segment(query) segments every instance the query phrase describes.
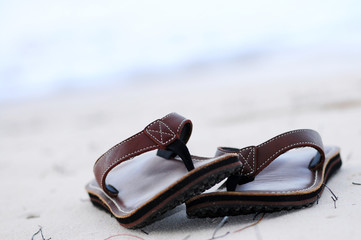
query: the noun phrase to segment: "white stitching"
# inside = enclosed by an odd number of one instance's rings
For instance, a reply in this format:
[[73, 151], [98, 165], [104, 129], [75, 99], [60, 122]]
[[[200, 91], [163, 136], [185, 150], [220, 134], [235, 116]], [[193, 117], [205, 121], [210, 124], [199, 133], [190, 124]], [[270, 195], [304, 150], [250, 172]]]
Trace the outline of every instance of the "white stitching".
[[295, 130], [288, 132], [284, 133], [273, 138], [257, 146], [258, 147], [260, 147], [267, 144], [273, 142], [271, 141], [275, 141], [275, 140], [285, 136], [291, 134], [298, 132], [301, 132], [308, 131], [310, 130], [302, 129], [298, 129], [300, 130]]
[[[144, 132], [142, 131], [136, 134], [137, 135], [132, 136], [125, 140], [117, 144], [111, 148], [98, 159], [102, 158], [102, 157], [107, 155], [118, 146], [127, 142], [138, 136]], [[174, 113], [171, 113], [162, 118], [163, 119], [164, 119], [169, 116], [173, 114]], [[158, 121], [160, 120], [156, 120], [152, 123], [150, 123], [152, 124], [148, 126], [150, 126], [157, 122]]]
[[166, 132], [162, 132], [155, 130], [147, 130], [150, 132], [154, 132], [164, 135], [174, 136], [175, 134], [168, 133]]
[[[101, 180], [103, 180], [104, 175], [109, 169], [113, 167], [114, 164], [122, 160], [130, 155], [134, 154], [135, 153], [141, 152], [141, 151], [150, 149], [155, 147], [159, 145], [151, 145], [153, 146], [149, 146], [138, 150], [131, 153], [125, 155], [112, 162], [112, 164], [104, 171], [103, 172], [102, 177], [101, 175]], [[103, 181], [101, 181], [101, 186], [103, 189]]]
[[99, 161], [105, 157], [106, 156], [110, 154], [114, 149], [122, 144], [123, 144], [137, 137], [141, 134], [143, 133], [141, 132], [137, 133], [137, 134], [132, 136], [125, 140], [117, 144], [111, 148], [100, 157], [99, 158], [95, 163], [93, 167], [93, 171], [94, 170], [96, 165], [97, 165], [98, 161]]
[[[168, 125], [163, 122], [159, 120], [157, 120], [146, 128], [146, 132], [151, 136], [152, 136], [154, 140], [155, 140], [163, 145], [166, 144], [171, 141], [176, 137], [176, 134], [172, 131]], [[149, 128], [156, 123], [158, 122], [159, 124], [159, 129], [161, 125], [160, 125], [161, 123], [165, 125], [167, 129], [171, 132], [172, 136], [170, 139], [165, 142], [163, 142], [163, 138], [162, 134], [163, 132], [160, 132], [156, 130], [150, 129]], [[151, 131], [155, 132], [160, 133], [161, 137], [161, 138], [160, 142], [158, 138], [157, 138], [153, 135], [152, 135], [150, 131]], [[169, 132], [168, 134], [170, 135]], [[159, 130], [161, 131], [161, 129]]]
[[[244, 175], [247, 176], [251, 174], [255, 171], [255, 152], [254, 147], [248, 147], [244, 149], [242, 149], [240, 150], [239, 155], [241, 155], [244, 160], [245, 160], [247, 164], [251, 169], [252, 171]], [[251, 149], [251, 150], [248, 155], [246, 160], [241, 153], [243, 151], [249, 150], [247, 149]], [[253, 168], [249, 165], [248, 161], [247, 161], [251, 153], [252, 153], [252, 156]], [[241, 172], [242, 173], [243, 173], [244, 167], [244, 165]]]
[[281, 152], [285, 149], [289, 148], [290, 147], [296, 146], [300, 144], [309, 144], [314, 145], [322, 149], [323, 148], [319, 146], [319, 145], [312, 142], [300, 142], [292, 144], [291, 144], [287, 146], [282, 148], [276, 152], [271, 156], [263, 163], [256, 169], [258, 170], [272, 158], [280, 152]]
[[[253, 170], [255, 169], [251, 167], [248, 162], [249, 157], [252, 152], [252, 149], [251, 152], [250, 150], [246, 159], [240, 151], [239, 155], [244, 159], [245, 163], [249, 166], [249, 169], [250, 167], [252, 171]], [[245, 148], [244, 151], [246, 150]]]
[[102, 157], [107, 155], [110, 154], [111, 151], [118, 146], [127, 142], [135, 138], [136, 137], [137, 137], [141, 134], [143, 133], [141, 132], [139, 132], [139, 133], [119, 143], [114, 146], [105, 153], [102, 155]]
[[[183, 119], [183, 120], [179, 125], [177, 129], [177, 133], [179, 133], [180, 129], [180, 128], [184, 122], [188, 120], [189, 119], [184, 118], [186, 119]], [[163, 120], [171, 115], [172, 115], [176, 114], [174, 113], [175, 112], [171, 113], [160, 119]]]
[[159, 120], [158, 124], [159, 128], [159, 133], [161, 138], [161, 142], [163, 142], [163, 137], [161, 123]]
[[89, 186], [92, 188], [97, 190], [100, 191], [105, 194], [105, 196], [115, 204], [119, 211], [124, 212], [122, 213], [128, 214], [132, 212], [133, 211], [126, 211], [121, 208], [116, 202], [105, 193], [102, 189], [91, 184]]
[[[148, 128], [154, 124], [158, 122], [160, 131], [161, 131], [160, 123], [163, 123], [173, 135], [172, 135], [168, 133], [163, 133], [173, 136], [169, 140], [164, 143], [163, 142], [163, 138], [162, 134], [163, 132], [160, 133], [161, 137], [161, 144], [166, 144], [174, 139], [176, 136], [169, 126], [162, 121], [160, 121], [163, 120], [171, 115], [175, 113], [171, 113], [164, 116], [161, 120], [157, 120], [156, 120], [147, 127], [146, 130], [153, 138], [159, 142], [159, 140], [149, 132]], [[113, 167], [113, 165], [127, 157], [135, 153], [141, 152], [141, 151], [150, 149], [159, 146], [157, 145], [153, 145], [138, 150], [123, 156], [112, 162], [112, 163], [107, 169], [103, 171], [101, 178], [101, 186], [103, 189], [103, 178], [105, 174], [109, 169]], [[104, 158], [107, 155], [111, 153], [114, 149], [122, 144], [131, 140], [143, 133], [143, 131], [142, 131], [137, 134], [117, 144], [110, 149], [99, 158], [96, 162], [94, 166], [94, 169], [99, 160]], [[177, 129], [178, 133], [181, 126], [186, 119], [184, 119], [179, 125]], [[151, 131], [158, 132], [155, 130], [149, 130]]]
[[168, 114], [167, 115], [160, 119], [163, 120], [164, 120], [164, 119], [169, 117], [170, 115], [174, 115], [176, 113], [173, 112]]
[[[239, 154], [244, 160], [244, 163], [242, 167], [241, 174], [242, 175], [245, 168], [246, 163], [249, 167], [250, 169], [251, 167], [248, 163], [248, 162], [244, 157], [240, 151]], [[247, 158], [248, 160], [249, 154], [252, 152], [250, 151]]]
[[177, 129], [177, 133], [179, 133], [180, 129], [181, 125], [182, 127], [183, 122], [187, 121], [187, 119], [184, 119], [179, 125]]

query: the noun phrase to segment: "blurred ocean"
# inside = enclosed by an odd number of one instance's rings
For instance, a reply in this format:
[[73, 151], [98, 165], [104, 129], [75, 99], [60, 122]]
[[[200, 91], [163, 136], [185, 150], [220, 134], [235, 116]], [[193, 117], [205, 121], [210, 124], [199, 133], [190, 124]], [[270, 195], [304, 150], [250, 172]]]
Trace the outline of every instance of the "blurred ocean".
[[332, 51], [336, 50], [352, 53], [356, 48], [361, 50], [361, 1], [353, 0], [339, 0], [319, 1], [315, 0], [293, 1], [239, 1], [235, 0], [213, 1], [168, 1], [164, 0], [142, 1], [80, 1], [75, 0], [51, 1], [46, 0], [34, 1], [15, 0], [11, 1], [0, 1], [0, 102], [53, 93], [61, 89], [91, 88], [113, 83], [130, 84], [131, 76], [144, 73], [155, 73], [176, 71], [200, 63], [205, 64], [227, 60], [244, 56], [268, 54], [319, 48]]

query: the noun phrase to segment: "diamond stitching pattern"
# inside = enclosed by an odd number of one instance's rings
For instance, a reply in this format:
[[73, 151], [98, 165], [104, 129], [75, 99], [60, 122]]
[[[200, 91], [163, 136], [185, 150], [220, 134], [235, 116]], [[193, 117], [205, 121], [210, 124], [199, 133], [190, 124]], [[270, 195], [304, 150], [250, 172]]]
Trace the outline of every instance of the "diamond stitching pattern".
[[157, 142], [163, 145], [167, 144], [168, 143], [173, 140], [176, 136], [176, 135], [170, 128], [170, 127], [163, 122], [159, 120], [155, 122], [146, 129], [147, 133]]
[[[249, 175], [253, 173], [255, 168], [254, 155], [254, 150], [251, 148], [246, 148], [248, 149], [243, 149], [243, 151], [238, 153], [241, 158], [240, 158], [243, 164], [242, 170], [241, 171], [241, 175], [246, 170], [247, 173], [244, 175]], [[247, 154], [247, 156], [248, 157], [245, 157], [243, 156]], [[249, 150], [248, 154], [247, 151], [247, 150]], [[247, 171], [246, 169], [247, 167]]]

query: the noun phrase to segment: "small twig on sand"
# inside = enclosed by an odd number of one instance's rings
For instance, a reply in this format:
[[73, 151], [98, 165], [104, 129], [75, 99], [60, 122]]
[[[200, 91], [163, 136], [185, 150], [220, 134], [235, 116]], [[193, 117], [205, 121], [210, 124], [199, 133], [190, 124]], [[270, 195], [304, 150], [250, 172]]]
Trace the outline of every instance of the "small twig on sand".
[[331, 196], [331, 198], [334, 202], [334, 208], [336, 208], [336, 204], [337, 198], [336, 198], [333, 196]]
[[132, 239], [137, 239], [144, 240], [144, 239], [135, 235], [129, 234], [116, 234], [118, 235], [113, 235], [103, 240], [106, 240], [117, 237], [122, 237], [120, 236], [127, 237], [129, 239], [130, 236]]
[[[236, 233], [244, 230], [251, 227], [256, 225], [262, 221], [265, 215], [265, 213], [263, 213], [260, 219], [256, 222], [252, 224], [246, 226], [240, 229], [233, 232], [234, 233]], [[259, 213], [256, 214], [256, 215], [257, 216]]]
[[149, 233], [142, 229], [141, 228], [141, 232], [142, 232], [147, 235], [149, 235]]
[[42, 227], [40, 226], [39, 225], [39, 230], [35, 233], [33, 235], [31, 239], [32, 240], [34, 240], [34, 237], [38, 234], [40, 233], [42, 238], [42, 240], [49, 240], [52, 238], [45, 239], [45, 238], [42, 231]]
[[189, 237], [192, 235], [188, 235], [182, 240], [186, 240], [190, 238]]
[[222, 235], [217, 237], [215, 236], [218, 231], [225, 225], [228, 219], [228, 216], [225, 216], [222, 220], [217, 226], [214, 231], [211, 239], [210, 240], [216, 239], [224, 237], [230, 233], [231, 232], [226, 232], [226, 233]]
[[319, 202], [320, 197], [318, 193], [317, 195], [317, 205]]
[[325, 184], [323, 185], [329, 190], [332, 195], [331, 198], [334, 202], [334, 206], [336, 209], [336, 202], [338, 199], [338, 198], [330, 188]]
[[361, 185], [361, 183], [353, 182], [351, 183], [354, 185]]
[[[263, 212], [258, 212], [254, 215], [253, 220], [256, 220], [259, 214], [261, 214]], [[263, 214], [264, 214], [265, 213], [263, 213]]]

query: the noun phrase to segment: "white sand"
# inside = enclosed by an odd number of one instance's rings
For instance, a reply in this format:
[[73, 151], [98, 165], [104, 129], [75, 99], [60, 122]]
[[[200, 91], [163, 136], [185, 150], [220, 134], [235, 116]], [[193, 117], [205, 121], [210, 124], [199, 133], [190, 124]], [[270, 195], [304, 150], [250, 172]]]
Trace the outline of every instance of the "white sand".
[[[221, 67], [159, 76], [152, 86], [145, 80], [125, 89], [118, 87], [83, 93], [70, 93], [26, 102], [0, 105], [0, 184], [2, 191], [0, 209], [0, 239], [29, 239], [42, 225], [44, 237], [54, 239], [105, 239], [115, 235], [120, 235], [109, 239], [198, 239], [210, 239], [215, 228], [222, 219], [187, 219], [184, 204], [166, 214], [165, 218], [143, 229], [148, 235], [140, 230], [128, 230], [120, 226], [114, 218], [92, 206], [84, 188], [85, 184], [93, 178], [92, 168], [95, 160], [113, 145], [139, 131], [150, 122], [170, 112], [175, 111], [191, 119], [194, 124], [193, 135], [188, 145], [192, 154], [211, 156], [218, 145], [240, 147], [258, 144], [282, 132], [299, 128], [312, 128], [320, 132], [325, 144], [339, 145], [342, 151], [343, 166], [327, 185], [339, 196], [336, 209], [328, 191], [324, 192], [318, 204], [310, 208], [295, 211], [267, 214], [259, 224], [237, 233], [232, 232], [255, 222], [252, 215], [230, 217], [228, 223], [218, 231], [218, 236], [230, 232], [224, 239], [358, 239], [361, 234], [359, 223], [361, 208], [361, 186], [353, 185], [352, 182], [361, 182], [361, 67], [355, 59], [349, 62], [314, 58], [294, 62], [279, 58], [268, 61], [263, 64], [241, 67], [242, 63], [225, 65]], [[169, 84], [167, 79], [178, 79], [178, 84]], [[139, 238], [127, 236], [120, 234], [133, 234]], [[39, 234], [33, 239], [42, 239]]]

